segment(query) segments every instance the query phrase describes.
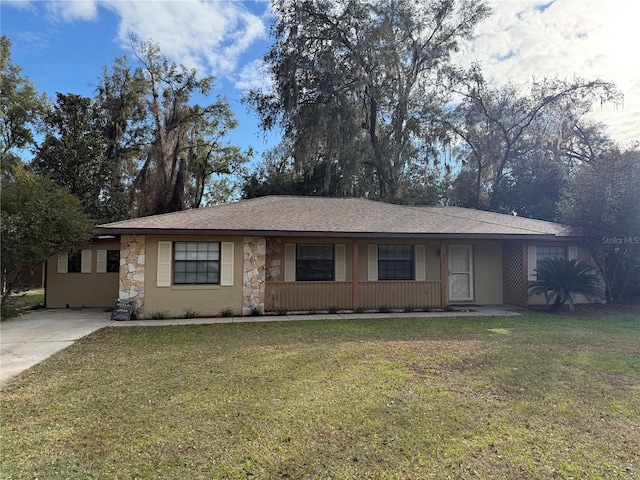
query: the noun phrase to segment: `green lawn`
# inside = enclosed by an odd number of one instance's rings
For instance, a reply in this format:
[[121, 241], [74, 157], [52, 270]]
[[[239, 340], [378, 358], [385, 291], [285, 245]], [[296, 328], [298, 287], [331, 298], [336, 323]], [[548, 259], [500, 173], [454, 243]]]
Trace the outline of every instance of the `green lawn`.
[[530, 313], [522, 317], [299, 322], [189, 326], [106, 328], [86, 338], [5, 384], [2, 390], [1, 433], [2, 478], [92, 478], [323, 479], [534, 478], [640, 479], [640, 319], [637, 314], [582, 318]]

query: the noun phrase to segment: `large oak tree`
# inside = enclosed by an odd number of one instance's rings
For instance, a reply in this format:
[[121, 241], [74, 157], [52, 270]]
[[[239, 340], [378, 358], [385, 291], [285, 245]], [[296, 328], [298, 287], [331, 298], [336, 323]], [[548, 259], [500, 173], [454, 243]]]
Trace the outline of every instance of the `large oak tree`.
[[[310, 177], [319, 169], [325, 177], [325, 193], [340, 192], [350, 194], [349, 185], [358, 185], [361, 194], [394, 201], [402, 196], [402, 188], [408, 184], [407, 173], [415, 163], [426, 163], [430, 153], [429, 130], [430, 118], [441, 111], [449, 98], [444, 79], [449, 76], [452, 55], [464, 40], [472, 36], [475, 26], [489, 14], [489, 8], [480, 0], [433, 0], [417, 2], [409, 0], [384, 0], [335, 2], [327, 0], [278, 0], [273, 3], [276, 20], [272, 29], [276, 40], [264, 59], [274, 82], [274, 91], [252, 91], [248, 98], [258, 111], [265, 129], [280, 126], [292, 143], [296, 171]], [[331, 180], [337, 176], [345, 185], [332, 189]]]

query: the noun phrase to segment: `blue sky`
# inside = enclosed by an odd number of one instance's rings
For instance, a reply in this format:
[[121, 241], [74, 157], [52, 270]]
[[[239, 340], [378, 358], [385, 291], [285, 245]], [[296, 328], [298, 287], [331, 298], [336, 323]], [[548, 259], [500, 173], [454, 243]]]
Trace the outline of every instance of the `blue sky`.
[[[269, 19], [270, 5], [268, 1], [185, 0], [102, 0], [58, 1], [2, 0], [0, 7], [2, 33], [12, 40], [12, 57], [39, 90], [53, 97], [56, 92], [92, 95], [103, 66], [110, 65], [115, 57], [130, 52], [126, 32], [131, 31], [141, 39], [154, 38], [169, 59], [217, 77], [215, 94], [227, 95], [240, 124], [230, 139], [240, 146], [252, 145], [259, 152], [278, 142], [273, 134], [265, 141], [256, 116], [239, 102], [247, 88], [268, 83], [261, 73], [260, 61], [269, 46]], [[585, 78], [599, 78], [617, 83], [625, 95], [624, 108], [607, 105], [594, 109], [593, 118], [609, 125], [609, 133], [622, 144], [640, 139], [640, 63], [638, 59], [640, 4], [637, 0], [489, 0], [496, 13], [478, 28], [476, 39], [463, 48], [456, 60], [460, 65], [470, 65], [472, 61], [481, 61], [487, 77], [497, 85], [508, 81], [529, 82], [533, 77], [556, 76], [569, 79], [575, 75]]]

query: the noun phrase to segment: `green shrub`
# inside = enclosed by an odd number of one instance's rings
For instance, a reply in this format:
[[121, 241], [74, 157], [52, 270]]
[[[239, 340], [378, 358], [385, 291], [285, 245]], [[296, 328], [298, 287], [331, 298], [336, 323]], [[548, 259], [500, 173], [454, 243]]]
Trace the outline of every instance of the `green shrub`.
[[14, 317], [18, 314], [19, 310], [15, 305], [9, 302], [5, 302], [7, 303], [2, 304], [1, 308], [0, 317], [3, 320]]
[[599, 279], [594, 273], [596, 268], [583, 261], [561, 259], [556, 257], [543, 259], [540, 263], [540, 267], [536, 269], [538, 279], [529, 285], [529, 295], [543, 294], [551, 309], [558, 309], [568, 302], [573, 312], [575, 296], [582, 295], [590, 300], [596, 299], [602, 295], [602, 288]]
[[193, 319], [199, 317], [199, 316], [198, 312], [191, 309], [187, 309], [184, 313], [184, 318], [187, 319]]
[[223, 317], [229, 318], [234, 316], [234, 313], [233, 308], [229, 307], [227, 307], [221, 311], [220, 314]]
[[152, 318], [150, 319], [159, 320], [166, 319], [168, 315], [168, 312], [164, 311], [161, 311], [157, 312], [151, 312], [150, 317]]

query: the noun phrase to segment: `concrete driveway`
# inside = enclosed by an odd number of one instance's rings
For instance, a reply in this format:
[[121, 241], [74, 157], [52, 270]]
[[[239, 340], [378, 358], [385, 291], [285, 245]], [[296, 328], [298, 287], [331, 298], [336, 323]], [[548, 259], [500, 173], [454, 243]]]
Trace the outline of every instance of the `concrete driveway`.
[[14, 376], [49, 357], [54, 353], [71, 345], [77, 340], [103, 327], [156, 326], [248, 322], [263, 322], [309, 320], [373, 319], [402, 318], [471, 317], [480, 316], [515, 316], [519, 315], [512, 307], [497, 305], [495, 306], [474, 306], [467, 310], [460, 310], [455, 312], [367, 313], [358, 314], [350, 313], [299, 315], [269, 315], [253, 317], [238, 317], [121, 321], [112, 321], [110, 312], [106, 312], [102, 309], [46, 309], [27, 313], [22, 316], [0, 322], [0, 383]]
[[0, 322], [0, 381], [1, 383], [47, 358], [56, 352], [71, 345], [77, 340], [101, 328], [114, 323], [110, 319], [110, 313], [99, 309], [65, 309], [63, 310], [46, 310], [32, 311], [19, 317], [8, 319]]

